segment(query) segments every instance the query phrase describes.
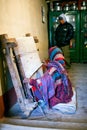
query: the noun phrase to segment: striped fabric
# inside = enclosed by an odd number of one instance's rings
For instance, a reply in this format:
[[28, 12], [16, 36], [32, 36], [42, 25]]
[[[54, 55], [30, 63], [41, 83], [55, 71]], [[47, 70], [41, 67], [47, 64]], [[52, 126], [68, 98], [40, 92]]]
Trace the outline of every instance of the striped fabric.
[[46, 68], [47, 66], [47, 71], [45, 72], [43, 76], [37, 79], [31, 79], [30, 83], [32, 86], [32, 90], [35, 97], [37, 101], [42, 100], [46, 103], [45, 104], [51, 108], [52, 107], [59, 103], [65, 103], [70, 102], [73, 95], [72, 86], [70, 80], [69, 80], [67, 72], [65, 68], [64, 67], [65, 63], [63, 54], [61, 50], [60, 48], [59, 50], [59, 48], [55, 46], [55, 47], [50, 48], [49, 51], [49, 56], [50, 60], [47, 65]]
[[70, 102], [73, 95], [72, 86], [72, 85], [68, 77], [66, 70], [64, 68], [59, 62], [55, 61], [51, 61], [48, 65], [49, 74], [50, 74], [53, 80], [55, 85], [54, 84], [55, 90], [55, 95], [51, 98], [49, 100], [50, 107], [51, 107], [59, 103], [65, 103]]
[[58, 62], [56, 61], [52, 61], [48, 63], [47, 70], [41, 78], [37, 79], [31, 79], [30, 83], [32, 86], [32, 90], [37, 101], [42, 100], [44, 101], [47, 106], [51, 107], [59, 103], [66, 103], [70, 101], [71, 101], [72, 95], [73, 95], [72, 86], [70, 81], [67, 75], [67, 73], [63, 66]]
[[61, 49], [56, 46], [52, 47], [49, 49], [49, 59], [52, 61], [56, 61], [60, 62], [64, 67], [65, 65], [65, 60], [64, 62], [65, 59], [63, 55], [63, 53]]

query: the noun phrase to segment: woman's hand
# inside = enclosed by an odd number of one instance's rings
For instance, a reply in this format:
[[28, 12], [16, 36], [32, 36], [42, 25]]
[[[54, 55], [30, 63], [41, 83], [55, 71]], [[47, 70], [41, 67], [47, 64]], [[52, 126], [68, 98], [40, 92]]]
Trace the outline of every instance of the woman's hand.
[[29, 83], [30, 82], [30, 78], [24, 78], [23, 83]]

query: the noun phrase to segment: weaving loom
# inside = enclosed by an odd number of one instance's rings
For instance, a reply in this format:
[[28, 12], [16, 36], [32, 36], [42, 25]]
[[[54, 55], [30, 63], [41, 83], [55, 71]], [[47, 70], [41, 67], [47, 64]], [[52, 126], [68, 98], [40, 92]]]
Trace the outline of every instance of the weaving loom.
[[[24, 76], [27, 78], [30, 78], [42, 65], [41, 61], [40, 60], [36, 46], [34, 40], [32, 36], [28, 37], [24, 37], [16, 38], [17, 44], [18, 46], [14, 48], [15, 54], [18, 55], [19, 55], [21, 64], [24, 72]], [[40, 68], [40, 73], [42, 76], [42, 72]]]
[[[15, 42], [11, 42], [11, 43], [6, 39], [2, 41], [4, 43], [3, 50], [4, 48], [6, 49], [6, 53], [5, 55], [8, 66], [11, 76], [12, 80], [15, 90], [17, 96], [17, 100], [19, 104], [19, 105], [26, 116], [29, 116], [31, 111], [34, 110], [35, 107], [39, 106], [41, 112], [42, 112], [44, 116], [44, 112], [41, 107], [36, 101], [34, 93], [32, 91], [31, 87], [32, 87], [29, 82], [28, 82], [24, 84], [23, 80], [26, 78], [29, 79], [37, 79], [41, 77], [42, 77], [42, 80], [46, 74], [44, 73], [43, 75], [42, 65], [37, 49], [35, 43], [34, 38], [31, 36], [27, 37], [20, 37], [15, 39]], [[60, 102], [59, 104], [54, 106], [53, 109], [60, 110], [62, 111], [60, 112], [74, 113], [76, 109], [76, 105], [75, 100], [76, 102], [76, 98], [74, 95], [74, 99], [72, 96], [72, 102], [70, 103], [65, 104], [63, 103], [61, 104]], [[60, 60], [62, 61], [58, 64], [62, 65], [60, 63], [64, 63], [61, 58], [56, 60]], [[49, 89], [46, 90], [52, 90], [49, 85], [48, 87]], [[12, 57], [11, 55], [9, 50], [13, 51], [12, 52]], [[59, 67], [57, 72], [59, 75], [59, 68], [63, 68]], [[47, 77], [43, 80], [46, 82]], [[70, 108], [72, 107], [71, 111], [69, 111], [69, 107]], [[15, 43], [18, 45], [14, 46], [14, 44]], [[49, 84], [51, 81], [52, 80], [49, 80]], [[15, 62], [12, 61], [15, 59]], [[18, 80], [18, 76], [19, 74], [19, 78]], [[44, 85], [42, 86], [44, 89]], [[53, 98], [52, 96], [52, 100], [53, 102]], [[60, 56], [63, 54], [61, 53], [62, 54], [58, 56]], [[46, 85], [45, 87], [47, 87], [47, 84]], [[63, 59], [65, 58], [63, 57], [62, 57]], [[51, 77], [50, 77], [51, 79], [53, 78]], [[53, 63], [52, 66], [53, 68]], [[54, 90], [54, 85], [53, 88]], [[54, 93], [55, 95], [55, 90]], [[43, 93], [42, 96], [43, 98]], [[51, 63], [50, 61], [49, 63]], [[48, 95], [48, 91], [47, 92]], [[31, 100], [32, 98], [32, 102]], [[40, 100], [39, 98], [38, 100]], [[74, 100], [74, 104], [73, 102]], [[63, 107], [63, 111], [62, 109]], [[57, 49], [58, 51], [58, 48]], [[48, 81], [47, 82], [48, 84]], [[75, 93], [74, 94], [75, 96]]]
[[[27, 37], [23, 37], [17, 38], [16, 37], [17, 47], [14, 48], [15, 57], [18, 59], [18, 66], [20, 66], [20, 71], [22, 79], [22, 83], [24, 78], [28, 78], [28, 79], [32, 77], [34, 80], [34, 78], [38, 78], [42, 76], [43, 74], [42, 67], [41, 69], [42, 64], [40, 59], [39, 56], [34, 40], [35, 39], [31, 36]], [[34, 102], [36, 102], [36, 101], [34, 97], [33, 93], [31, 89], [31, 87], [29, 83], [28, 83], [23, 86], [26, 88], [24, 88], [26, 92], [25, 92], [29, 99], [30, 101], [31, 97]], [[40, 106], [37, 104], [39, 108], [43, 115], [44, 115], [44, 114]]]
[[[35, 76], [35, 78], [39, 75], [40, 77], [43, 73], [42, 72], [41, 66], [42, 64], [39, 57], [38, 52], [36, 48], [35, 43], [33, 37], [23, 37], [15, 39], [9, 39], [7, 34], [4, 34], [0, 36], [0, 38], [2, 45], [2, 52], [5, 59], [6, 65], [7, 63], [8, 68], [11, 78], [14, 88], [17, 97], [17, 101], [21, 109], [25, 116], [29, 116], [32, 110], [38, 106], [37, 102], [32, 102], [34, 101], [33, 97], [34, 98], [32, 94], [32, 100], [30, 100], [26, 98], [26, 94], [24, 89], [27, 87], [28, 93], [29, 95], [30, 93], [30, 85], [28, 84], [24, 85], [23, 83], [23, 79], [25, 78], [29, 78], [33, 76], [33, 79]], [[33, 67], [32, 65], [33, 63]], [[37, 75], [36, 73], [37, 71]]]

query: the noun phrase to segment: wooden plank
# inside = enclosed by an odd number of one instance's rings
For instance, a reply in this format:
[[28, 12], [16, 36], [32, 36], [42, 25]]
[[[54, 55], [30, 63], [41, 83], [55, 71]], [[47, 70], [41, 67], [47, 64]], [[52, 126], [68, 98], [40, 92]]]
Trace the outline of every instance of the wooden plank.
[[0, 36], [0, 40], [2, 44], [2, 46], [3, 54], [6, 60], [8, 68], [10, 73], [14, 88], [15, 88], [15, 91], [17, 96], [17, 100], [19, 104], [22, 111], [25, 112], [26, 111], [25, 102], [24, 103], [25, 98], [24, 91], [23, 93], [22, 85], [19, 79], [18, 80], [18, 76], [16, 72], [12, 58], [10, 54], [10, 49], [8, 48], [13, 48], [15, 45], [12, 41], [9, 45], [9, 41], [7, 39], [7, 35], [2, 35]]
[[23, 70], [24, 76], [24, 77], [29, 78], [42, 66], [42, 63], [41, 63], [39, 55], [35, 44], [34, 39], [31, 35], [30, 37], [22, 37], [16, 38], [16, 39], [18, 46], [14, 48], [15, 55], [20, 57], [19, 58], [20, 61], [19, 61], [22, 67], [21, 71], [22, 70]]

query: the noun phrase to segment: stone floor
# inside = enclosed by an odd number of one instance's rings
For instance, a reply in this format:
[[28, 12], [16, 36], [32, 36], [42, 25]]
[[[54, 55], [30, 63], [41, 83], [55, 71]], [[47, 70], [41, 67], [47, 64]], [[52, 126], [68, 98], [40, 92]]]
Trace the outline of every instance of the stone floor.
[[[75, 113], [73, 114], [63, 114], [60, 112], [55, 112], [48, 114], [47, 115], [43, 117], [33, 118], [29, 118], [27, 119], [28, 123], [29, 126], [29, 120], [31, 125], [31, 120], [32, 122], [32, 126], [34, 122], [35, 121], [36, 121], [35, 123], [39, 121], [40, 124], [40, 122], [44, 125], [48, 124], [47, 126], [55, 128], [56, 127], [64, 129], [65, 128], [76, 128], [76, 125], [78, 129], [81, 128], [83, 129], [81, 130], [87, 130], [87, 64], [79, 64], [73, 63], [71, 66], [71, 68], [67, 70], [69, 74], [69, 76], [73, 85], [73, 88], [74, 86], [76, 91], [77, 97], [77, 109]], [[8, 120], [8, 122], [10, 122], [13, 120], [11, 119]], [[25, 120], [24, 122], [26, 122]], [[6, 119], [5, 120], [6, 122]], [[16, 123], [17, 125], [17, 122]], [[23, 122], [22, 123], [23, 125]]]
[[47, 117], [47, 120], [53, 120], [57, 121], [58, 120], [63, 121], [67, 121], [82, 122], [87, 122], [87, 64], [79, 64], [73, 63], [75, 64], [72, 64], [71, 68], [67, 70], [69, 74], [69, 76], [73, 85], [75, 88], [77, 96], [77, 108], [76, 113], [72, 114], [67, 114], [69, 115], [60, 113], [59, 112], [55, 114], [49, 115], [46, 116], [45, 121]]

